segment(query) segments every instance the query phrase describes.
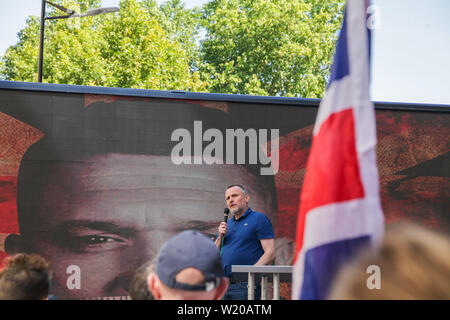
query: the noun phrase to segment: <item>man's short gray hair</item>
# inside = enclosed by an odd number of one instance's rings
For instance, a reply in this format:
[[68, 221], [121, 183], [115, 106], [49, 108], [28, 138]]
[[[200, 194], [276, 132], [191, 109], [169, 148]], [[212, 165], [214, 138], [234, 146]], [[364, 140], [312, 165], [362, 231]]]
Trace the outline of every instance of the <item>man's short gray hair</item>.
[[247, 191], [242, 185], [238, 184], [231, 184], [233, 185], [229, 185], [226, 189], [227, 190], [233, 187], [239, 187], [242, 191], [245, 194], [243, 195], [248, 195], [248, 192]]

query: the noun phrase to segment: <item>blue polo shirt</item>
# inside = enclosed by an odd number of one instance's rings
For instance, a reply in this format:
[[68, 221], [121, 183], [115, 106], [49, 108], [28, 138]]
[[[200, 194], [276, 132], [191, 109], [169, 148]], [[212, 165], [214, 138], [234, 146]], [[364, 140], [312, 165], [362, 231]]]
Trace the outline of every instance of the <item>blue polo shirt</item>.
[[274, 234], [272, 225], [269, 219], [263, 214], [252, 210], [249, 208], [237, 221], [234, 216], [227, 221], [228, 226], [228, 230], [224, 240], [222, 255], [225, 276], [232, 277], [231, 266], [234, 265], [252, 265], [256, 263], [263, 254], [264, 252], [260, 242], [261, 239], [270, 239], [274, 238]]

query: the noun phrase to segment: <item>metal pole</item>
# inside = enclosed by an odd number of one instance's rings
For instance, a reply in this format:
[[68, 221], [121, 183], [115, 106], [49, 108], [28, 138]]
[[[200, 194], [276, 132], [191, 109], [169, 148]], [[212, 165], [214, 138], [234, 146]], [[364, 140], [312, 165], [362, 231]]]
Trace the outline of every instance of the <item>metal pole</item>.
[[267, 276], [263, 275], [261, 278], [261, 300], [267, 300], [267, 286], [268, 280]]
[[254, 273], [250, 272], [248, 274], [248, 300], [254, 300]]
[[280, 298], [279, 290], [280, 286], [280, 274], [278, 273], [274, 273], [273, 276], [273, 289], [274, 291], [273, 296], [273, 300], [279, 300]]
[[38, 82], [42, 82], [43, 59], [44, 41], [45, 18], [46, 2], [46, 0], [42, 0], [41, 13], [40, 39], [39, 60], [38, 65]]
[[[42, 0], [41, 12], [40, 39], [39, 57], [38, 66], [38, 82], [42, 82], [43, 72], [43, 62], [44, 40], [45, 24], [45, 20], [64, 19], [75, 17], [91, 16], [96, 15], [103, 13], [114, 12], [119, 11], [119, 8], [114, 7], [108, 8], [102, 8], [89, 10], [84, 14], [73, 15], [77, 12], [58, 5], [46, 0]], [[64, 16], [59, 16], [45, 17], [46, 5], [47, 3], [54, 7], [55, 7], [64, 12], [69, 14]]]

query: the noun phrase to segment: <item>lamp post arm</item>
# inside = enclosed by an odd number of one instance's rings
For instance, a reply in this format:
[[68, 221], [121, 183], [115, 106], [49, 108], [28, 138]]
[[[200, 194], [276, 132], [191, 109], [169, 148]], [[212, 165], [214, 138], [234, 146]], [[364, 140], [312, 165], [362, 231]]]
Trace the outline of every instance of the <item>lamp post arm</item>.
[[[45, 20], [64, 19], [77, 17], [92, 16], [104, 13], [107, 13], [119, 11], [120, 9], [116, 7], [98, 8], [89, 9], [87, 12], [79, 14], [75, 14], [75, 11], [64, 7], [46, 0], [42, 0], [41, 12], [40, 31], [39, 61], [38, 62], [38, 82], [42, 82], [43, 66], [43, 58], [44, 42], [45, 24]], [[68, 14], [67, 15], [61, 16], [57, 16], [45, 17], [46, 13], [46, 5], [47, 3], [52, 6]]]
[[46, 17], [43, 19], [47, 20], [62, 19], [70, 18], [73, 17], [77, 17], [73, 15], [65, 15], [63, 16], [56, 16]]
[[64, 7], [60, 5], [52, 3], [52, 2], [45, 0], [43, 1], [51, 5], [52, 6], [57, 8], [62, 11], [67, 13], [67, 14], [71, 15], [75, 13], [75, 11]]

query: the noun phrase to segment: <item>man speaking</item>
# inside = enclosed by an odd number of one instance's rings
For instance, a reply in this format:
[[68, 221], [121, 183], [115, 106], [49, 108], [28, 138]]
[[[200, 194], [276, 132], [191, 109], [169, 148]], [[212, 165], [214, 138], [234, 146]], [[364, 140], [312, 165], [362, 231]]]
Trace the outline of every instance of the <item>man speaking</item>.
[[[262, 213], [254, 211], [247, 205], [250, 198], [248, 193], [244, 187], [240, 185], [231, 185], [227, 187], [225, 195], [227, 206], [233, 216], [227, 222], [222, 222], [219, 226], [218, 231], [219, 233], [215, 243], [218, 249], [222, 251], [222, 258], [225, 275], [230, 278], [232, 277], [231, 269], [232, 265], [266, 265], [273, 261], [275, 257], [275, 245], [273, 228], [269, 219]], [[223, 298], [226, 300], [247, 300], [247, 282], [237, 282], [231, 280], [228, 290]], [[260, 289], [257, 285], [256, 299], [260, 298]]]

